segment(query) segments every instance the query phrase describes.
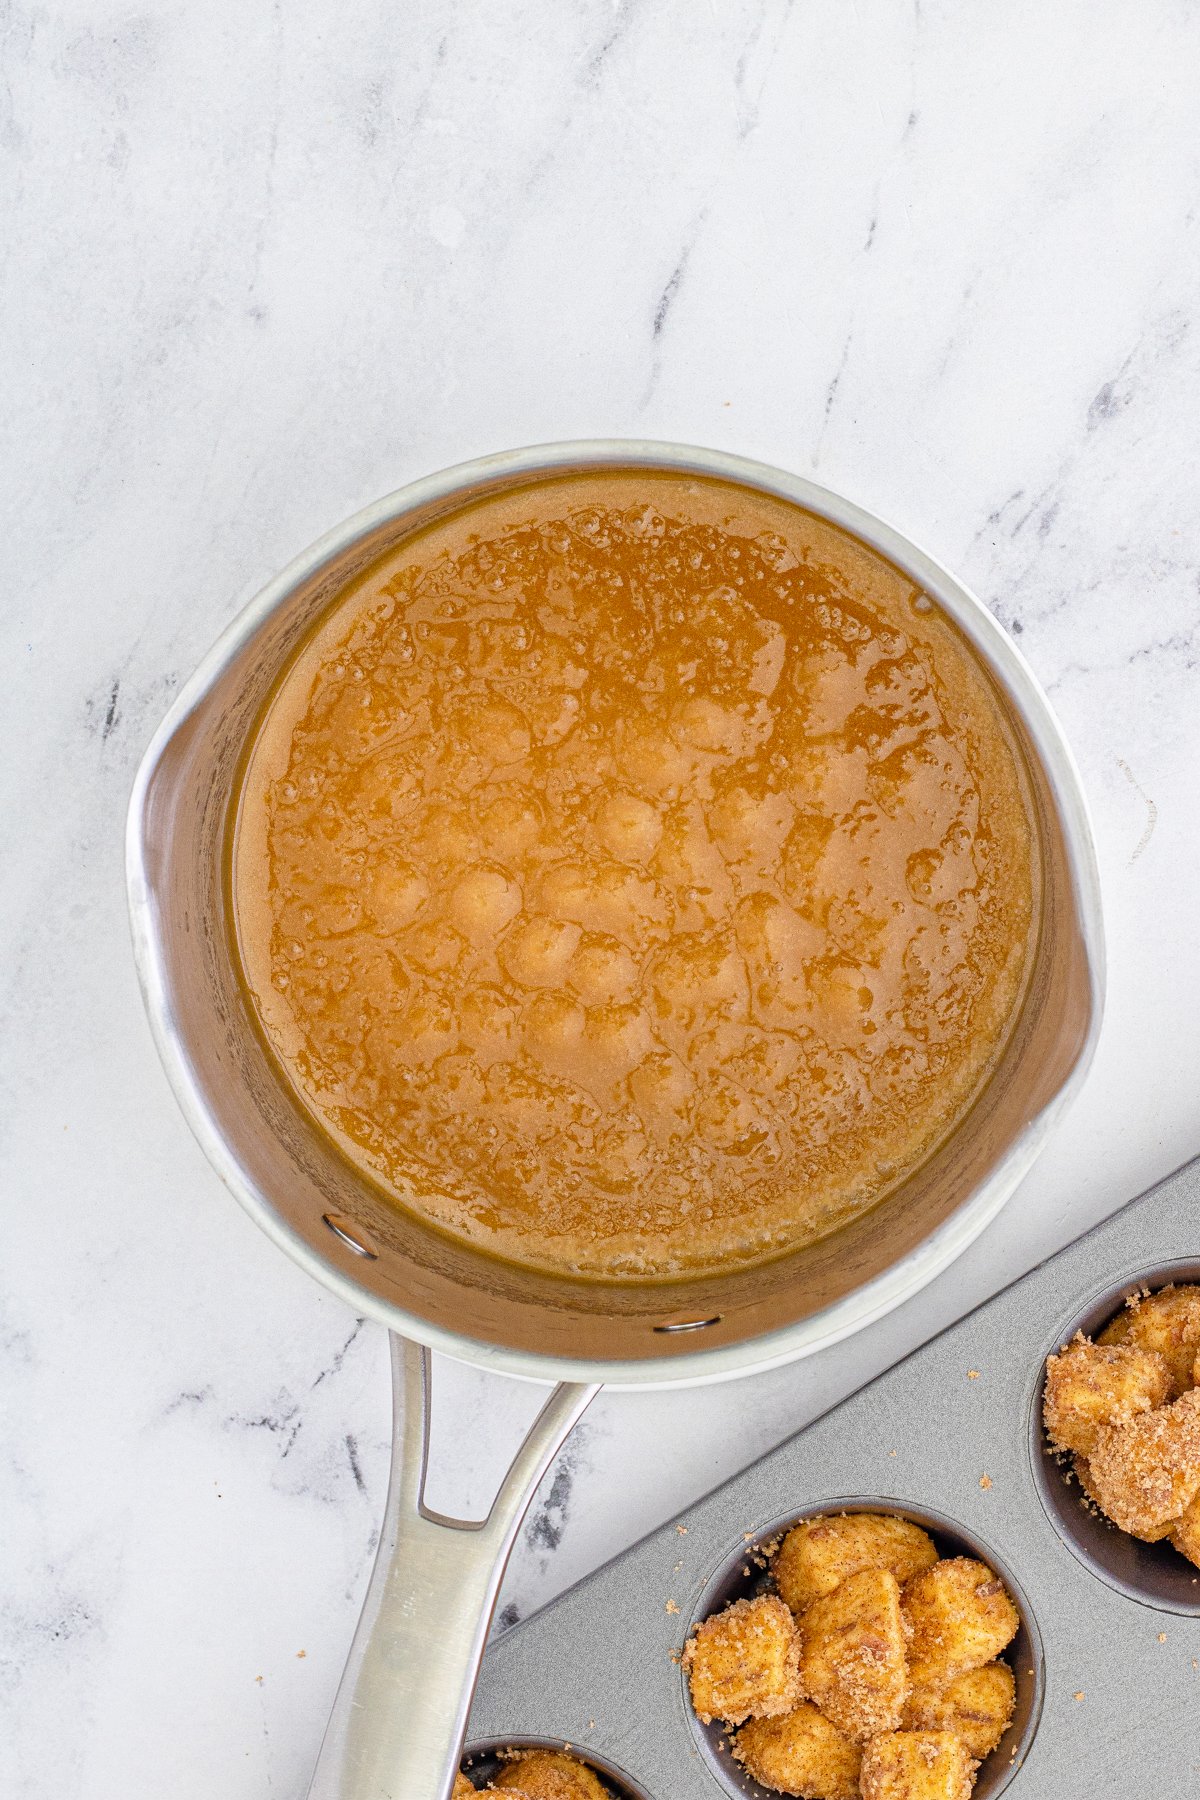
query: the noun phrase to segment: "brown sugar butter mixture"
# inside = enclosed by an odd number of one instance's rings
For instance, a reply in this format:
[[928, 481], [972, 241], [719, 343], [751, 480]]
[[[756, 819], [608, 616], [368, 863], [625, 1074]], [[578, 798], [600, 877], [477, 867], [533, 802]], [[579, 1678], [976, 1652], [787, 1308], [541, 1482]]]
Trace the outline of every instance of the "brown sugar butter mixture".
[[1037, 848], [1022, 757], [995, 692], [962, 634], [904, 575], [856, 540], [793, 505], [710, 479], [635, 470], [548, 480], [470, 507], [408, 539], [338, 598], [285, 674], [259, 726], [241, 791], [231, 866], [238, 945], [253, 1006], [281, 1066], [309, 1113], [395, 1201], [490, 1252], [543, 1268], [610, 1279], [669, 1278], [756, 1261], [818, 1238], [881, 1198], [922, 1161], [955, 1124], [993, 1068], [1022, 999], [1036, 920]]

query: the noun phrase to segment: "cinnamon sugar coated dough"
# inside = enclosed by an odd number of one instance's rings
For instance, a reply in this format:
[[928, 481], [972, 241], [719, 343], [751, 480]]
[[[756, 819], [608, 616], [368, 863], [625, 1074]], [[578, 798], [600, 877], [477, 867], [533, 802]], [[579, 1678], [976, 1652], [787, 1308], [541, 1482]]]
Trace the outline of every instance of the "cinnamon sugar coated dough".
[[1165, 1403], [1173, 1394], [1169, 1365], [1159, 1353], [1141, 1349], [1132, 1343], [1093, 1344], [1080, 1334], [1057, 1355], [1049, 1357], [1044, 1395], [1044, 1422], [1054, 1447], [1090, 1456], [1104, 1427], [1130, 1423], [1135, 1417]]
[[1149, 1295], [1135, 1296], [1098, 1336], [1100, 1345], [1130, 1344], [1162, 1356], [1168, 1367], [1173, 1385], [1171, 1399], [1195, 1385], [1196, 1358], [1200, 1350], [1200, 1288], [1190, 1284], [1181, 1286], [1172, 1284]]
[[795, 506], [721, 482], [647, 470], [548, 479], [465, 510], [411, 537], [338, 598], [285, 675], [258, 729], [244, 777], [233, 850], [233, 902], [246, 982], [270, 1045], [303, 1103], [346, 1153], [398, 1202], [475, 1245], [524, 1264], [608, 1279], [669, 1278], [763, 1259], [819, 1238], [883, 1197], [942, 1141], [989, 1076], [1020, 1007], [1036, 924], [1039, 857], [1022, 755], [991, 683], [958, 629], [882, 557]]
[[1172, 1526], [1169, 1535], [1175, 1548], [1191, 1562], [1200, 1565], [1200, 1499], [1194, 1499]]
[[536, 1750], [520, 1754], [505, 1763], [493, 1778], [492, 1787], [511, 1797], [519, 1795], [522, 1800], [611, 1800], [610, 1792], [593, 1771], [577, 1759], [562, 1752]]
[[1073, 1454], [1075, 1476], [1087, 1500], [1127, 1533], [1151, 1544], [1167, 1540], [1189, 1561], [1200, 1564], [1200, 1285], [1169, 1285], [1153, 1293], [1134, 1295], [1092, 1342], [1081, 1333], [1047, 1362], [1042, 1419], [1052, 1447]]
[[987, 1565], [970, 1557], [946, 1558], [908, 1582], [903, 1591], [903, 1609], [908, 1641], [908, 1668], [913, 1688], [943, 1686], [970, 1670], [982, 1667], [998, 1657], [1019, 1630], [1020, 1616], [1004, 1585]]
[[768, 1718], [792, 1711], [802, 1696], [799, 1675], [800, 1641], [789, 1609], [777, 1596], [765, 1595], [750, 1599], [743, 1598], [701, 1622], [685, 1646], [683, 1657], [693, 1709], [702, 1721], [709, 1724], [715, 1717], [735, 1726], [750, 1717]]
[[949, 1732], [898, 1732], [877, 1736], [867, 1747], [863, 1759], [861, 1788], [864, 1800], [970, 1800], [976, 1764], [961, 1741]]
[[1200, 1390], [1192, 1389], [1171, 1404], [1143, 1414], [1129, 1425], [1104, 1428], [1088, 1460], [1089, 1483], [1098, 1503], [1117, 1526], [1133, 1535], [1151, 1541], [1168, 1534], [1200, 1493]]
[[927, 1731], [949, 1731], [960, 1738], [971, 1756], [981, 1761], [1000, 1743], [1012, 1718], [1015, 1705], [1015, 1678], [1009, 1665], [997, 1660], [958, 1676], [943, 1688], [915, 1689], [909, 1699], [902, 1722], [903, 1728]]
[[867, 1569], [850, 1576], [831, 1593], [809, 1605], [800, 1620], [801, 1649], [800, 1674], [802, 1689], [838, 1729], [860, 1744], [879, 1733], [898, 1728], [910, 1687], [900, 1587], [890, 1569]]
[[871, 1569], [889, 1569], [901, 1584], [938, 1561], [938, 1553], [930, 1535], [909, 1520], [897, 1516], [863, 1513], [818, 1516], [801, 1521], [787, 1533], [771, 1561], [772, 1575], [778, 1591], [795, 1614], [832, 1591], [852, 1574]]
[[782, 1717], [749, 1720], [737, 1733], [731, 1747], [734, 1756], [752, 1777], [763, 1786], [786, 1794], [801, 1795], [817, 1800], [859, 1800], [860, 1748], [825, 1717], [816, 1706], [806, 1701]]

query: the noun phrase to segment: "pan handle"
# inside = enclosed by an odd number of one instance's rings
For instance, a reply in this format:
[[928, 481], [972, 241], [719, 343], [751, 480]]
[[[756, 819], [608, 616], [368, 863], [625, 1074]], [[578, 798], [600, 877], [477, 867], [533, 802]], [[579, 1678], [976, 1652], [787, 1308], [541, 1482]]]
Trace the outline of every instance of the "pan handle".
[[508, 1559], [531, 1498], [559, 1447], [598, 1389], [564, 1382], [555, 1387], [514, 1457], [485, 1521], [451, 1519], [424, 1505], [429, 1443], [432, 1376], [430, 1352], [391, 1333], [394, 1425], [392, 1465], [380, 1541], [362, 1612], [309, 1789], [308, 1800], [448, 1800], [487, 1633]]

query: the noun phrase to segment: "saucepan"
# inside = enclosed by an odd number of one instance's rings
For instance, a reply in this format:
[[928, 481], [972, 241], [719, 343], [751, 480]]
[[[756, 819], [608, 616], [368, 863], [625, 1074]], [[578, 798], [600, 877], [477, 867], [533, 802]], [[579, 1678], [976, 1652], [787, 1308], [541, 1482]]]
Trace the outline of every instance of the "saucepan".
[[[797, 1359], [846, 1337], [903, 1302], [954, 1260], [1005, 1204], [1083, 1079], [1097, 1035], [1102, 1005], [1102, 932], [1094, 852], [1078, 773], [1045, 697], [1012, 640], [960, 582], [896, 531], [854, 504], [791, 474], [716, 451], [647, 442], [600, 441], [540, 446], [492, 456], [422, 479], [361, 512], [303, 553], [242, 612], [177, 699], [145, 754], [128, 814], [127, 871], [136, 958], [152, 1029], [180, 1106], [219, 1175], [267, 1234], [322, 1283], [391, 1331], [397, 1432], [384, 1529], [367, 1599], [310, 1791], [313, 1800], [444, 1800], [451, 1783], [473, 1685], [504, 1565], [537, 1482], [600, 1383], [640, 1388], [713, 1382]], [[1040, 843], [1042, 904], [1032, 978], [1004, 1055], [971, 1110], [925, 1164], [876, 1207], [831, 1236], [763, 1266], [665, 1284], [581, 1282], [508, 1264], [452, 1240], [385, 1198], [316, 1127], [285, 1085], [249, 1014], [233, 957], [229, 879], [231, 823], [249, 738], [266, 699], [313, 620], [357, 574], [413, 531], [475, 499], [560, 474], [618, 467], [716, 477], [793, 502], [861, 539], [906, 573], [966, 634], [989, 671], [1026, 759]], [[508, 1376], [555, 1384], [484, 1521], [447, 1518], [425, 1501], [432, 1351]]]

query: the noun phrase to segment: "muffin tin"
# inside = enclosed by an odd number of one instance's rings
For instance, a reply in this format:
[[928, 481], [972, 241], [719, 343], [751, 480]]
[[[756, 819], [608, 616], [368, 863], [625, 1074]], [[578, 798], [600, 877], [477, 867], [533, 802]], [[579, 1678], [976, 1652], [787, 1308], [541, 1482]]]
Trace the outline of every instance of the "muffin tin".
[[1009, 1656], [1018, 1680], [1018, 1711], [1007, 1739], [981, 1769], [976, 1795], [987, 1800], [1007, 1789], [1011, 1800], [1200, 1792], [1200, 1572], [1163, 1546], [1138, 1545], [1087, 1508], [1076, 1485], [1045, 1445], [1039, 1417], [1045, 1358], [1079, 1328], [1095, 1330], [1137, 1289], [1200, 1278], [1200, 1159], [1175, 1174], [494, 1642], [486, 1656], [468, 1727], [467, 1754], [518, 1742], [568, 1744], [598, 1767], [625, 1800], [715, 1800], [721, 1792], [763, 1800], [766, 1794], [731, 1761], [719, 1731], [705, 1732], [692, 1715], [678, 1656], [694, 1621], [762, 1579], [752, 1551], [799, 1515], [858, 1507], [896, 1511], [926, 1524], [943, 1548], [981, 1554], [1009, 1584], [1022, 1612], [1023, 1630]]

